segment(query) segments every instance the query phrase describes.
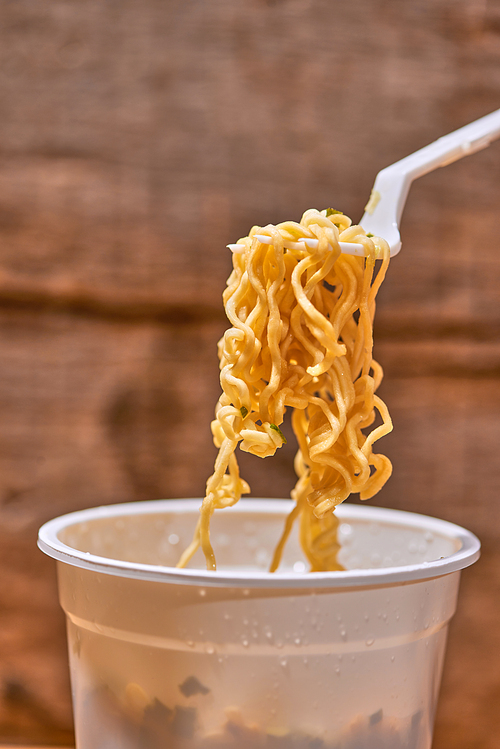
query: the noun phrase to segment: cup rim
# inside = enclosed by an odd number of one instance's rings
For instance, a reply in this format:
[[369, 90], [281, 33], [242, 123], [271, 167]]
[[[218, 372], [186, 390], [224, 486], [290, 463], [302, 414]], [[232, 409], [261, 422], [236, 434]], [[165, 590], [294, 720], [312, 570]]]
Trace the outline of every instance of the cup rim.
[[[95, 507], [63, 515], [47, 522], [39, 529], [38, 546], [42, 552], [62, 563], [115, 576], [175, 584], [224, 587], [261, 588], [279, 588], [375, 586], [428, 579], [458, 571], [474, 563], [480, 557], [480, 541], [474, 534], [458, 525], [433, 517], [405, 511], [343, 503], [337, 507], [336, 512], [341, 522], [360, 519], [392, 525], [400, 525], [434, 533], [460, 544], [459, 548], [451, 555], [437, 560], [411, 565], [327, 572], [290, 573], [222, 570], [216, 572], [198, 569], [186, 569], [137, 563], [103, 557], [75, 549], [59, 540], [58, 533], [70, 526], [103, 518], [147, 514], [198, 512], [201, 499], [171, 499], [134, 502]], [[229, 510], [234, 513], [259, 514], [282, 514], [284, 518], [295, 504], [290, 500], [249, 498], [241, 500]]]

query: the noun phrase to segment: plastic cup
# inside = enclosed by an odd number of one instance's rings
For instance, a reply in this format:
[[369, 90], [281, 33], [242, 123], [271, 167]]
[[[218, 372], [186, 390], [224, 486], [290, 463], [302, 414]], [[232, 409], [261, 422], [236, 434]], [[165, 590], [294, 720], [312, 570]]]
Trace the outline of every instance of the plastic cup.
[[455, 610], [461, 569], [478, 559], [480, 543], [473, 534], [451, 523], [411, 513], [344, 504], [339, 507], [342, 572], [309, 573], [298, 542], [292, 533], [278, 574], [265, 572], [292, 502], [283, 500], [245, 500], [213, 517], [212, 537], [219, 571], [207, 572], [200, 552], [188, 570], [173, 567], [192, 535], [200, 500], [172, 500], [136, 503], [85, 510], [50, 521], [40, 529], [39, 547], [57, 560], [61, 604], [67, 616], [70, 664], [78, 749], [172, 749], [279, 747], [285, 749], [429, 749], [449, 622]]

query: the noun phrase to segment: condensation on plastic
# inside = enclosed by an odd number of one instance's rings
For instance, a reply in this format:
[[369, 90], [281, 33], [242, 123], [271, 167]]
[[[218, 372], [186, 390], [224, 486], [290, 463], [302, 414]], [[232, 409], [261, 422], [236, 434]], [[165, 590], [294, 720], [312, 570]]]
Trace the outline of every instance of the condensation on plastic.
[[[67, 620], [78, 749], [95, 749], [96, 740], [119, 749], [147, 749], [158, 746], [212, 747], [208, 735], [224, 726], [227, 708], [237, 708], [246, 723], [271, 736], [314, 736], [309, 745], [353, 749], [367, 745], [411, 749], [429, 749], [449, 621], [455, 610], [461, 569], [473, 563], [479, 555], [479, 542], [472, 534], [450, 523], [418, 515], [362, 506], [339, 506], [341, 555], [346, 572], [306, 574], [304, 557], [294, 536], [290, 540], [279, 576], [265, 572], [291, 502], [281, 500], [244, 500], [236, 507], [214, 514], [212, 538], [219, 565], [217, 574], [204, 571], [200, 553], [189, 571], [171, 567], [191, 538], [200, 501], [172, 500], [91, 509], [51, 521], [40, 530], [40, 548], [58, 560], [60, 598]], [[167, 732], [146, 740], [138, 727], [144, 705], [161, 706], [166, 715], [196, 714], [196, 729], [189, 740]], [[179, 687], [193, 676], [209, 691], [187, 697]], [[279, 747], [300, 746], [293, 738]], [[137, 693], [144, 704], [138, 712]]]
[[[183, 499], [132, 503], [94, 508], [59, 517], [45, 524], [39, 531], [39, 547], [47, 554], [64, 563], [109, 574], [146, 580], [199, 585], [240, 585], [279, 588], [286, 587], [335, 586], [377, 584], [421, 579], [460, 570], [478, 560], [480, 545], [478, 539], [470, 532], [456, 525], [431, 517], [374, 507], [343, 504], [335, 510], [341, 521], [340, 538], [343, 548], [341, 559], [347, 568], [346, 572], [305, 574], [305, 561], [295, 536], [291, 536], [278, 574], [268, 574], [266, 570], [271, 558], [271, 551], [280, 535], [283, 521], [292, 508], [290, 500], [245, 499], [229, 510], [216, 512], [212, 522], [212, 537], [218, 563], [218, 573], [206, 572], [200, 552], [190, 570], [175, 569], [180, 552], [192, 540], [194, 517], [198, 516], [200, 500]], [[429, 535], [433, 537], [432, 545], [421, 540]], [[174, 545], [168, 540], [171, 534], [179, 539]], [[235, 549], [235, 535], [243, 535]]]

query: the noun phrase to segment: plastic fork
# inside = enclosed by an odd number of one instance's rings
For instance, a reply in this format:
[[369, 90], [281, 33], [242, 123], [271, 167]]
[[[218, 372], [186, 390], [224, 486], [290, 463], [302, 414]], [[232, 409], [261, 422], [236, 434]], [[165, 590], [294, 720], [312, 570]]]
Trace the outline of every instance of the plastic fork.
[[[411, 184], [416, 179], [438, 168], [443, 167], [489, 146], [491, 142], [500, 137], [500, 109], [499, 109], [447, 135], [380, 171], [377, 176], [364, 214], [359, 224], [366, 232], [384, 238], [389, 244], [391, 257], [397, 254], [401, 248], [399, 225]], [[363, 244], [340, 242], [341, 252], [358, 256], [365, 256], [365, 250]], [[292, 249], [303, 249], [304, 244], [313, 249], [319, 244], [317, 239], [304, 238], [296, 242], [285, 242], [285, 247]], [[245, 249], [242, 244], [226, 245], [234, 252], [241, 252]], [[261, 242], [269, 244], [270, 237], [264, 234], [253, 235]]]

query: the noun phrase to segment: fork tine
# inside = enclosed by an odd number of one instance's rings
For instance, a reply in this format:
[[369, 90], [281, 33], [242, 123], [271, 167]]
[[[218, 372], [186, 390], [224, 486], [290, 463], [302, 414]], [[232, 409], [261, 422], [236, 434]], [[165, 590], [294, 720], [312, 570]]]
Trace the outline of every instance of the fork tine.
[[[303, 245], [305, 245], [312, 249], [316, 249], [318, 245], [318, 240], [313, 238], [303, 238], [296, 242], [284, 241], [284, 247], [290, 249], [295, 249], [299, 250], [304, 249]], [[340, 242], [339, 244], [342, 253], [358, 256], [365, 256], [365, 249], [362, 244], [354, 243]], [[265, 244], [272, 244], [272, 238], [266, 235], [257, 234], [253, 236], [259, 241]]]

